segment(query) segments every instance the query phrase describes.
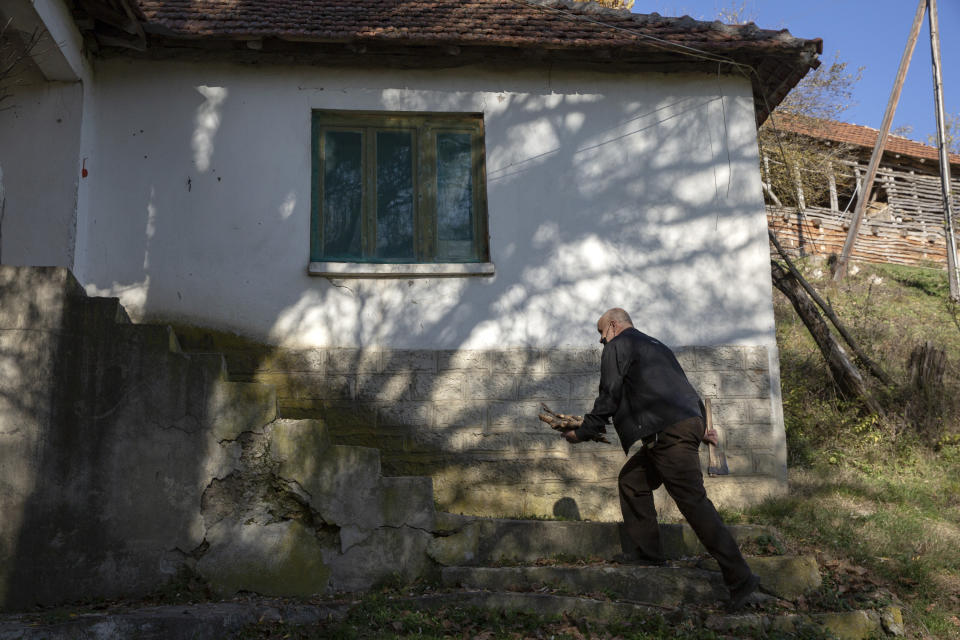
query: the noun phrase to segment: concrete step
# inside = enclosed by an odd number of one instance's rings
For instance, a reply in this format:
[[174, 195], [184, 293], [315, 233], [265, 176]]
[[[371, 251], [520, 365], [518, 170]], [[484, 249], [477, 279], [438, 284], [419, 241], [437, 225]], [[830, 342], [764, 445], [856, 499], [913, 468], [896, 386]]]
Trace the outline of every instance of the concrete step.
[[379, 490], [384, 518], [384, 525], [392, 527], [406, 526], [428, 530], [433, 530], [436, 519], [432, 476], [395, 476], [393, 477], [381, 477]]
[[120, 324], [116, 328], [118, 338], [132, 344], [138, 345], [140, 349], [146, 352], [152, 351], [158, 353], [166, 351], [172, 353], [183, 353], [177, 338], [172, 328], [167, 325], [137, 324]]
[[[760, 576], [762, 588], [767, 592], [787, 600], [794, 600], [803, 595], [820, 587], [822, 582], [816, 557], [810, 555], [785, 555], [781, 556], [746, 556], [746, 561], [756, 575]], [[699, 562], [697, 567], [710, 571], [719, 571], [719, 567], [713, 557]]]
[[[632, 547], [620, 522], [577, 522], [522, 520], [483, 518], [442, 514], [438, 526], [452, 532], [449, 536], [438, 540], [438, 545], [448, 545], [450, 549], [442, 553], [446, 561], [441, 564], [473, 566], [506, 562], [521, 563], [554, 558], [608, 560]], [[660, 524], [660, 531], [665, 554], [668, 559], [677, 559], [705, 554], [705, 550], [690, 527], [685, 524]], [[778, 540], [778, 534], [774, 528], [754, 525], [733, 525], [729, 529], [741, 546], [764, 536]]]
[[213, 436], [219, 441], [236, 439], [244, 431], [259, 431], [277, 418], [277, 409], [276, 390], [273, 386], [254, 383], [245, 383], [226, 381], [219, 381], [214, 384], [207, 401], [206, 410], [213, 426]]
[[125, 309], [119, 302], [119, 298], [113, 297], [93, 297], [89, 298], [83, 298], [81, 307], [83, 316], [85, 321], [92, 319], [101, 319], [114, 324], [131, 324], [131, 321]]
[[544, 593], [474, 590], [459, 591], [395, 599], [392, 604], [415, 610], [434, 610], [469, 607], [506, 612], [525, 612], [545, 616], [563, 616], [576, 623], [583, 629], [583, 622], [605, 623], [622, 622], [659, 613], [665, 614], [674, 623], [688, 622], [695, 626], [727, 634], [743, 633], [750, 636], [772, 633], [793, 634], [811, 627], [826, 631], [841, 640], [861, 640], [878, 637], [884, 634], [903, 635], [902, 615], [899, 608], [890, 606], [877, 610], [862, 610], [801, 614], [759, 613], [732, 614], [704, 613], [695, 610], [685, 612], [679, 617], [668, 608], [613, 600]]
[[[675, 565], [662, 567], [599, 564], [582, 566], [444, 567], [441, 572], [444, 585], [450, 587], [521, 591], [533, 591], [546, 587], [574, 594], [604, 593], [615, 598], [642, 602], [655, 606], [675, 607], [681, 604], [703, 604], [726, 599], [728, 595], [719, 571], [698, 567]], [[753, 571], [760, 577], [762, 590], [779, 598], [792, 600], [819, 587], [821, 580], [815, 559], [810, 556], [746, 557]]]
[[[279, 419], [270, 425], [270, 455], [278, 465], [277, 473], [280, 478], [294, 482], [308, 495], [310, 506], [318, 511], [326, 523], [342, 526], [353, 526], [366, 531], [382, 526], [385, 519], [379, 449], [331, 444], [327, 424], [321, 420]], [[395, 513], [397, 520], [407, 516], [407, 510], [400, 506]]]
[[492, 567], [444, 567], [441, 572], [443, 586], [450, 588], [485, 589], [496, 591], [522, 591], [533, 592], [543, 589], [551, 589], [573, 595], [602, 594], [610, 599], [625, 600], [653, 607], [677, 607], [684, 604], [712, 604], [726, 600], [729, 596], [719, 573], [684, 567], [599, 566], [550, 566]]
[[[313, 628], [325, 622], [344, 619], [354, 604], [341, 602], [304, 604], [281, 600], [260, 599], [249, 601], [167, 605], [71, 614], [68, 619], [57, 621], [44, 620], [42, 615], [20, 614], [0, 617], [0, 640], [74, 640], [78, 638], [165, 640], [219, 640], [225, 637], [260, 637], [272, 630], [282, 633], [292, 627]], [[903, 635], [902, 618], [899, 608], [791, 615], [772, 613], [754, 613], [727, 615], [695, 611], [673, 612], [659, 608], [609, 600], [542, 593], [498, 592], [470, 590], [389, 599], [389, 605], [407, 610], [430, 611], [458, 609], [469, 607], [505, 612], [525, 612], [549, 618], [563, 616], [585, 631], [597, 623], [620, 623], [646, 619], [661, 612], [671, 623], [706, 628], [728, 635], [761, 636], [771, 633], [794, 634], [812, 626], [828, 631], [841, 640], [863, 640], [888, 634]]]
[[226, 360], [222, 354], [218, 353], [212, 353], [190, 352], [188, 355], [193, 365], [203, 371], [206, 379], [210, 380], [229, 381], [229, 376]]

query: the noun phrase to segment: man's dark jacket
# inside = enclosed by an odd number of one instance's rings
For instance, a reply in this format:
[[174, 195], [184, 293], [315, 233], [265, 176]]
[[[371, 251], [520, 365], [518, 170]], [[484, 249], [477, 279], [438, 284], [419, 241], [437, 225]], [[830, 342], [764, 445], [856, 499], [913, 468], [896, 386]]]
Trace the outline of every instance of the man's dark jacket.
[[599, 393], [592, 411], [584, 416], [583, 425], [576, 430], [577, 439], [584, 441], [601, 432], [603, 427], [611, 416], [625, 453], [639, 439], [652, 435], [671, 425], [693, 417], [703, 417], [702, 406], [699, 396], [688, 380], [672, 351], [662, 343], [630, 326], [604, 345], [602, 354]]

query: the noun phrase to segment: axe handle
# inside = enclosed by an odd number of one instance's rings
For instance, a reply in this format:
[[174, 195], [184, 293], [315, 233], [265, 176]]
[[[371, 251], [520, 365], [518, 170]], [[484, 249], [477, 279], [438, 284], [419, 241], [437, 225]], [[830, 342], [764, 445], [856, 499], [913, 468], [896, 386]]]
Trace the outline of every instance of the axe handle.
[[[711, 401], [709, 398], [704, 398], [706, 431], [713, 429]], [[709, 466], [712, 468], [718, 467], [718, 463], [716, 453], [716, 446], [712, 443], [708, 443], [709, 461]]]
[[[722, 476], [729, 475], [729, 469], [727, 465], [726, 458], [721, 448], [717, 445], [709, 443], [709, 461], [708, 474], [711, 476]], [[709, 399], [705, 399], [705, 413], [706, 429], [713, 429], [711, 404]]]

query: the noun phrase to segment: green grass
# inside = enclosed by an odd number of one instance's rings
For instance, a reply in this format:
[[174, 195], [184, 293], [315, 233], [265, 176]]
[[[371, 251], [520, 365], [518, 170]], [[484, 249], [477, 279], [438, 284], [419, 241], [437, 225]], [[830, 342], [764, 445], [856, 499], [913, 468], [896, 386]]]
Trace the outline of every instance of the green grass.
[[[861, 345], [895, 380], [888, 388], [871, 379], [872, 391], [886, 409], [883, 416], [866, 414], [857, 404], [837, 397], [820, 354], [787, 301], [777, 294], [775, 306], [790, 473], [790, 493], [732, 517], [778, 526], [792, 546], [818, 553], [822, 562], [855, 567], [905, 607], [905, 619], [911, 630], [942, 638], [960, 638], [960, 376], [960, 324], [957, 306], [949, 302], [946, 276], [943, 270], [869, 264], [838, 286], [831, 284], [826, 268], [805, 264], [803, 270], [832, 305]], [[942, 386], [921, 391], [910, 386], [909, 355], [917, 345], [929, 341], [946, 352], [947, 364]], [[843, 579], [859, 574], [841, 571], [828, 574]]]

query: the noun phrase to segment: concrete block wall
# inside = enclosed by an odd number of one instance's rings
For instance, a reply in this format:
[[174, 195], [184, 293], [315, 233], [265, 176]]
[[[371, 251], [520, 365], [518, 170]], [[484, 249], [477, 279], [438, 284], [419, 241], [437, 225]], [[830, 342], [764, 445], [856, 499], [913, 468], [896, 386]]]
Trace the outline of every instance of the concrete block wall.
[[331, 443], [326, 424], [315, 420], [277, 420], [276, 390], [269, 385], [227, 379], [223, 356], [210, 353], [184, 353], [170, 326], [132, 324], [116, 298], [88, 298], [68, 269], [0, 266], [0, 611], [83, 599], [146, 595], [186, 568], [200, 574], [218, 595], [229, 596], [241, 589], [265, 594], [306, 596], [326, 591], [359, 590], [398, 576], [411, 582], [434, 569], [426, 550], [434, 537], [435, 508], [430, 478], [382, 477], [378, 450]]
[[[550, 515], [598, 520], [616, 520], [620, 518], [615, 482], [625, 457], [611, 425], [608, 436], [612, 444], [590, 443], [570, 445], [537, 419], [541, 402], [560, 412], [583, 413], [591, 408], [598, 389], [600, 349], [402, 350], [378, 349], [285, 349], [247, 346], [239, 348], [217, 345], [227, 358], [232, 375], [277, 386], [280, 411], [285, 417], [324, 418], [337, 442], [380, 448], [386, 475], [432, 475], [439, 508], [464, 514], [502, 516]], [[712, 398], [714, 419], [726, 449], [731, 476], [707, 479], [710, 495], [717, 503], [735, 508], [786, 490], [786, 456], [775, 353], [762, 346], [679, 347], [677, 357], [702, 396]], [[678, 516], [670, 500], [660, 496], [665, 518]], [[701, 450], [704, 471], [707, 466], [707, 448]]]

